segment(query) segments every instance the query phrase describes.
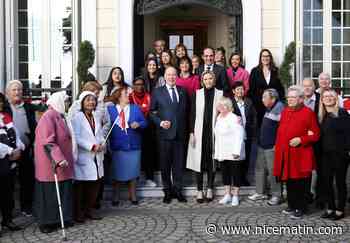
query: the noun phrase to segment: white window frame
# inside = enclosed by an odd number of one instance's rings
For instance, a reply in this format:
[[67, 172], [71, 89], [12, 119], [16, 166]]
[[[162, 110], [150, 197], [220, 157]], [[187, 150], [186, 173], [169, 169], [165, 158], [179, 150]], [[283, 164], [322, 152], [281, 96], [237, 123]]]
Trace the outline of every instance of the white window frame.
[[[323, 65], [323, 72], [327, 72], [332, 76], [332, 16], [332, 1], [323, 0], [323, 61], [322, 59]], [[304, 64], [303, 55], [303, 28], [304, 30], [303, 15], [304, 10], [303, 7], [303, 0], [299, 0], [297, 3], [297, 11], [296, 26], [297, 30], [296, 43], [296, 51], [297, 73], [297, 79], [299, 84], [301, 83], [302, 79], [307, 77], [303, 75], [303, 62]], [[341, 75], [341, 87], [343, 87], [343, 72]], [[343, 62], [343, 56], [340, 61]], [[338, 77], [334, 79], [339, 79]]]
[[[15, 79], [19, 79], [19, 72], [18, 67], [19, 63], [18, 52], [18, 11], [17, 0], [5, 0], [6, 20], [6, 49], [6, 82]], [[51, 1], [57, 1], [55, 0], [44, 0], [42, 6], [44, 14], [42, 15], [41, 28], [41, 37], [42, 45], [37, 48], [41, 48], [41, 56], [42, 84], [42, 88], [50, 88], [51, 82], [51, 51], [46, 50], [51, 50], [50, 17], [50, 5]], [[80, 29], [79, 19], [80, 17], [80, 0], [72, 0], [72, 56], [73, 60], [72, 75], [72, 90], [74, 95], [78, 92], [77, 77], [76, 70], [78, 58], [78, 49], [79, 37], [78, 33]]]

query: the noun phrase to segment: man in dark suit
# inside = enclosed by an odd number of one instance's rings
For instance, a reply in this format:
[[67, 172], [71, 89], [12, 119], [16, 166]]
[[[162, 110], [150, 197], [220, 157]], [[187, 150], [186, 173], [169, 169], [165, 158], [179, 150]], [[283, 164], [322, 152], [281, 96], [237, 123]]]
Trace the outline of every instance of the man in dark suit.
[[221, 66], [214, 63], [214, 49], [211, 47], [207, 47], [203, 50], [203, 54], [202, 57], [204, 61], [204, 64], [199, 66], [197, 70], [197, 75], [201, 76], [204, 72], [209, 71], [211, 71], [215, 73], [216, 81], [216, 88], [220, 90], [226, 91], [230, 91], [230, 87], [228, 79], [225, 68]]
[[176, 86], [177, 70], [173, 67], [168, 67], [165, 71], [164, 77], [166, 81], [166, 85], [155, 89], [152, 95], [150, 113], [151, 120], [155, 123], [159, 130], [160, 148], [160, 163], [163, 186], [165, 196], [163, 200], [164, 203], [170, 203], [173, 196], [180, 202], [187, 202], [187, 201], [182, 194], [182, 182], [184, 161], [185, 147], [187, 112], [187, 94], [185, 90]]
[[[308, 189], [306, 197], [310, 203], [313, 201], [314, 196], [312, 192], [312, 187], [314, 187], [316, 195], [315, 195], [317, 207], [324, 208], [325, 199], [323, 191], [324, 186], [322, 184], [322, 172], [320, 144], [321, 143], [317, 142], [313, 145], [316, 162], [316, 175], [314, 173], [311, 178], [306, 182], [308, 183], [307, 187]], [[304, 105], [308, 107], [314, 111], [317, 117], [318, 115], [320, 99], [320, 94], [316, 92], [316, 87], [314, 81], [310, 78], [305, 78], [302, 83], [304, 91], [305, 98], [304, 99]], [[315, 177], [316, 176], [316, 180]]]

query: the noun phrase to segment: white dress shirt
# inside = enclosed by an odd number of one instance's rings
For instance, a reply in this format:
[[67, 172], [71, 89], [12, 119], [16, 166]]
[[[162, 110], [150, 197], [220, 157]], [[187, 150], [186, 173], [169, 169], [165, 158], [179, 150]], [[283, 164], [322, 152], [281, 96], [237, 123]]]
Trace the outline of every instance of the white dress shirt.
[[204, 67], [204, 72], [208, 70], [209, 68], [209, 71], [213, 72], [214, 64], [208, 64], [210, 65], [205, 64]]
[[[238, 108], [239, 108], [241, 115], [242, 122], [244, 129], [246, 125], [246, 119], [245, 108], [245, 104], [243, 100], [240, 101], [236, 100]], [[244, 131], [244, 139], [246, 139], [246, 134]]]
[[[129, 124], [128, 124], [130, 113], [130, 106], [128, 105], [123, 108], [125, 117], [125, 129], [129, 128]], [[117, 103], [116, 107], [118, 111], [118, 115], [119, 114], [117, 119], [118, 119], [117, 124], [120, 128], [121, 127], [121, 123], [122, 121], [120, 119], [120, 113], [122, 110], [121, 106], [118, 104]]]
[[166, 87], [170, 96], [170, 97], [173, 102], [172, 93], [172, 89], [173, 87], [177, 98], [177, 102], [179, 102], [179, 96], [176, 86], [171, 87], [170, 85], [166, 84]]
[[309, 99], [305, 99], [304, 101], [304, 105], [313, 110], [314, 112], [315, 110], [316, 96], [314, 93]]

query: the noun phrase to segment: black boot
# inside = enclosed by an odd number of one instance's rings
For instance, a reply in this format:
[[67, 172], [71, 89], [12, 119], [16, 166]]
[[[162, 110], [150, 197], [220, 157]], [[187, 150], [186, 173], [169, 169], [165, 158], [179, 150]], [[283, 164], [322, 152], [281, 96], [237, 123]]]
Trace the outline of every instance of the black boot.
[[170, 204], [172, 199], [172, 196], [170, 191], [168, 190], [164, 190], [164, 194], [163, 203]]

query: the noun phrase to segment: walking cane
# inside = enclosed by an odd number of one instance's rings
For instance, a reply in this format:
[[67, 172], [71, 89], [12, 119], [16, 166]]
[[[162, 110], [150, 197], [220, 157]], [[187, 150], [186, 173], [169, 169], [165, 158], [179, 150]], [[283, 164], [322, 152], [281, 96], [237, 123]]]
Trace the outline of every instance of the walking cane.
[[55, 183], [56, 189], [57, 198], [59, 210], [61, 225], [63, 241], [67, 241], [63, 216], [61, 201], [60, 193], [57, 175], [56, 171], [57, 167], [56, 163], [52, 157], [51, 153], [52, 147], [52, 145], [51, 144], [48, 144], [44, 145], [44, 150], [46, 154], [50, 160], [52, 165], [54, 176]]

